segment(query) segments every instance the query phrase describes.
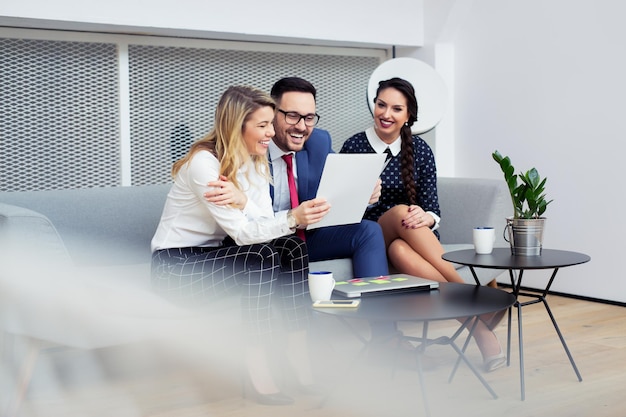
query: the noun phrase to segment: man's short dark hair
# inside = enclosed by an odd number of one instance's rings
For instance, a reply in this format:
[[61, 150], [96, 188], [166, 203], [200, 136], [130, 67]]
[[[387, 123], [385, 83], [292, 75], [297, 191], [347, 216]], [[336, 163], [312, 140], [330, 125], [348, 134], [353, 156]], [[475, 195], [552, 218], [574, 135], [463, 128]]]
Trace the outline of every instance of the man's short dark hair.
[[300, 92], [309, 93], [313, 95], [314, 99], [316, 99], [316, 90], [314, 86], [309, 82], [301, 78], [297, 77], [286, 77], [277, 81], [273, 86], [270, 93], [272, 98], [276, 101], [280, 101], [284, 93], [291, 92]]

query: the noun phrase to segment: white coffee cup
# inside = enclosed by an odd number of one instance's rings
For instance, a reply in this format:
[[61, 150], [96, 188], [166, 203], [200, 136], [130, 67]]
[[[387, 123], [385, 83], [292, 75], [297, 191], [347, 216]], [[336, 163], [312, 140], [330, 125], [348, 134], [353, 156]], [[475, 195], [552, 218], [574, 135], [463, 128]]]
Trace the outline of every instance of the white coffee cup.
[[492, 227], [475, 227], [473, 230], [473, 243], [477, 254], [489, 254], [492, 252], [495, 241], [495, 229]]
[[335, 286], [335, 281], [333, 277], [333, 273], [329, 271], [311, 271], [308, 276], [308, 280], [310, 295], [313, 302], [318, 301], [326, 301], [331, 299], [332, 292]]

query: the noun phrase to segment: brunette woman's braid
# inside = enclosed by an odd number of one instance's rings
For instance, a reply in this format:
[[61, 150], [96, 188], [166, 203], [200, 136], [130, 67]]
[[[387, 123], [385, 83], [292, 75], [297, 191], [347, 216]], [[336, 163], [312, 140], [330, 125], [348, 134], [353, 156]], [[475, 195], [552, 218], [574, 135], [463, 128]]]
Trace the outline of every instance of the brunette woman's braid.
[[411, 129], [408, 125], [403, 125], [401, 132], [401, 176], [408, 198], [409, 205], [413, 205], [417, 204], [417, 193], [415, 181], [414, 162], [414, 153]]
[[388, 80], [380, 81], [376, 94], [375, 102], [380, 92], [388, 88], [392, 88], [400, 92], [405, 98], [407, 107], [408, 119], [401, 129], [401, 175], [404, 186], [408, 196], [409, 204], [413, 205], [417, 204], [417, 191], [415, 181], [414, 152], [411, 127], [417, 121], [418, 107], [417, 101], [413, 85], [409, 82], [403, 79], [395, 77]]

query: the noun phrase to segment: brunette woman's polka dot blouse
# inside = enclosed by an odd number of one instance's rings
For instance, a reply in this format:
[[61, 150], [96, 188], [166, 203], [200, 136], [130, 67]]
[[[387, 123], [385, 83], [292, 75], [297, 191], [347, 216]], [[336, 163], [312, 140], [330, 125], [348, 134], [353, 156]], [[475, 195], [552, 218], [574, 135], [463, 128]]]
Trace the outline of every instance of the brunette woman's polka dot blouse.
[[[437, 180], [435, 160], [431, 149], [425, 141], [415, 134], [413, 138], [415, 177], [417, 192], [417, 204], [425, 211], [431, 211], [440, 216], [440, 211], [437, 193]], [[382, 186], [382, 193], [378, 203], [367, 209], [364, 218], [375, 221], [390, 208], [398, 204], [409, 204], [408, 199], [401, 176], [401, 154], [394, 156], [381, 174]], [[376, 151], [371, 146], [364, 131], [348, 139], [341, 148], [341, 153], [373, 153]]]

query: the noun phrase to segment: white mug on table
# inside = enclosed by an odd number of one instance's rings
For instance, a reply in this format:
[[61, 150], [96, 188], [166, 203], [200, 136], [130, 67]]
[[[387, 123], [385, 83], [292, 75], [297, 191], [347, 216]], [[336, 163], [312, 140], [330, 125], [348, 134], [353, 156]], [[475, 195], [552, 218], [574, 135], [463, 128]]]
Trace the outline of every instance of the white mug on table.
[[495, 241], [495, 229], [492, 227], [475, 227], [473, 230], [473, 241], [476, 253], [479, 254], [489, 254], [492, 252]]
[[311, 271], [308, 276], [308, 280], [310, 295], [313, 302], [318, 301], [326, 301], [331, 299], [332, 292], [335, 286], [335, 281], [333, 277], [333, 273], [329, 271]]

